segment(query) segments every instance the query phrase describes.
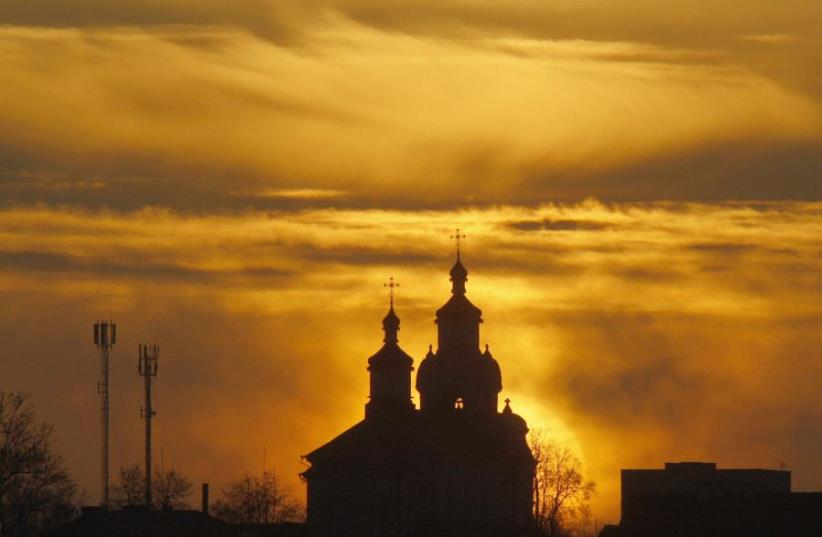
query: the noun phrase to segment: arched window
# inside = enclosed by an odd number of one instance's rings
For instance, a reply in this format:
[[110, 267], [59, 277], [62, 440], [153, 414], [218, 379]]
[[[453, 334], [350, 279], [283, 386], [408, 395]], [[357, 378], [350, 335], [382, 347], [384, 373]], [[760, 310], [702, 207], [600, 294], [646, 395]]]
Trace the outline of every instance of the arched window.
[[460, 397], [461, 398], [457, 398], [454, 404], [454, 408], [458, 410], [462, 410], [464, 407], [463, 399]]

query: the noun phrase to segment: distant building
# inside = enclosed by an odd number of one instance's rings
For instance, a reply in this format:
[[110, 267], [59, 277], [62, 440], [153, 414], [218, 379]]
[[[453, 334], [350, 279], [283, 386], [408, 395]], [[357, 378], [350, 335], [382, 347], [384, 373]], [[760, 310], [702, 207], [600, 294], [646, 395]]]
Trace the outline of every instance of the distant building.
[[439, 536], [504, 537], [534, 536], [535, 530], [532, 515], [532, 491], [535, 463], [526, 441], [527, 423], [512, 411], [507, 401], [501, 413], [498, 409], [498, 395], [502, 388], [501, 370], [488, 349], [480, 351], [479, 330], [481, 311], [466, 298], [467, 271], [458, 257], [451, 271], [452, 296], [436, 313], [439, 348], [430, 350], [419, 366], [415, 383], [420, 396], [420, 409], [415, 408], [411, 398], [411, 376], [414, 360], [398, 346], [399, 319], [392, 305], [383, 320], [384, 346], [368, 360], [370, 395], [362, 421], [304, 457], [312, 465], [303, 475], [307, 483], [307, 521], [312, 537], [435, 537]]
[[665, 469], [622, 470], [621, 520], [619, 526], [606, 526], [600, 537], [822, 537], [822, 493], [791, 493], [791, 472], [780, 470], [745, 469], [718, 469], [714, 463], [683, 462], [679, 463], [666, 463]]

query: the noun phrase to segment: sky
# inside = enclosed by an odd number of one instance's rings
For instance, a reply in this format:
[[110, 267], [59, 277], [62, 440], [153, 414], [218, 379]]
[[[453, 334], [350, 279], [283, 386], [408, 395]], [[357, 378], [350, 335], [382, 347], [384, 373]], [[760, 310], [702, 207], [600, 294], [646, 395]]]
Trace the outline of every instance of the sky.
[[599, 489], [594, 510], [603, 522], [618, 518], [619, 468], [660, 466], [668, 460], [710, 460], [727, 467], [791, 468], [795, 490], [822, 490], [822, 397], [817, 393], [822, 371], [822, 178], [822, 4], [814, 0], [722, 0], [663, 3], [648, 0], [458, 1], [291, 0], [33, 1], [0, 5], [0, 389], [29, 391], [41, 417], [54, 424], [55, 442], [91, 504], [98, 498], [98, 364], [90, 335], [93, 322], [111, 316], [121, 336], [112, 359], [112, 468], [142, 460], [137, 344], [156, 341], [162, 346], [156, 387], [156, 461], [220, 488], [230, 479], [274, 465], [302, 496], [301, 457], [361, 418], [367, 395], [366, 359], [381, 346], [380, 322], [388, 304], [383, 282], [396, 277], [401, 346], [419, 362], [435, 338], [434, 312], [448, 297], [454, 228], [463, 229], [469, 296], [485, 313], [481, 337], [502, 365], [504, 398], [531, 424], [574, 446]]

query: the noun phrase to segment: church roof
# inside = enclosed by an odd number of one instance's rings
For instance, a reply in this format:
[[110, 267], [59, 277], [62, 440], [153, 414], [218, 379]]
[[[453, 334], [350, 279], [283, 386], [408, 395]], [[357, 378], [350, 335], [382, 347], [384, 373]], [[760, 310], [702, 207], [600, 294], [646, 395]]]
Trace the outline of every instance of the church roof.
[[397, 366], [408, 367], [413, 364], [413, 358], [401, 349], [396, 342], [392, 343], [386, 342], [377, 352], [368, 359], [369, 366], [373, 366], [377, 364], [384, 366]]
[[481, 310], [477, 307], [463, 294], [453, 294], [446, 303], [436, 311], [436, 315], [437, 319], [451, 319], [455, 318], [480, 319], [482, 314]]
[[317, 472], [380, 471], [390, 468], [409, 470], [432, 463], [467, 462], [500, 462], [516, 459], [533, 464], [533, 458], [524, 438], [525, 431], [519, 428], [522, 418], [500, 414], [479, 418], [466, 413], [456, 411], [446, 416], [427, 416], [417, 412], [403, 419], [363, 420], [305, 457], [312, 465], [306, 476]]

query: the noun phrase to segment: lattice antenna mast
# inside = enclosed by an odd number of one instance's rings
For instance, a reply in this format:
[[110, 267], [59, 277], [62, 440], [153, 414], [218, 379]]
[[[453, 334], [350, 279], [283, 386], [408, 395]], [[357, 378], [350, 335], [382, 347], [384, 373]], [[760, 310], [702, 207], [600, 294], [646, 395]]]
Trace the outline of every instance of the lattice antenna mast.
[[144, 499], [146, 507], [150, 509], [152, 505], [152, 434], [151, 423], [152, 417], [157, 414], [152, 408], [151, 389], [152, 377], [156, 377], [158, 369], [159, 345], [155, 344], [148, 345], [140, 344], [138, 350], [138, 373], [145, 378], [145, 402], [143, 407], [141, 407], [141, 417], [145, 418], [145, 478]]
[[109, 361], [112, 346], [116, 343], [116, 326], [111, 320], [94, 323], [94, 343], [99, 351], [101, 367], [101, 378], [98, 384], [98, 393], [100, 396], [101, 414], [101, 507], [107, 510], [109, 506], [109, 421], [110, 411], [109, 388]]

